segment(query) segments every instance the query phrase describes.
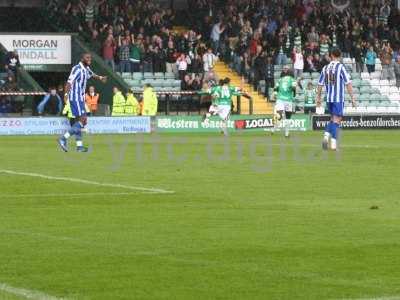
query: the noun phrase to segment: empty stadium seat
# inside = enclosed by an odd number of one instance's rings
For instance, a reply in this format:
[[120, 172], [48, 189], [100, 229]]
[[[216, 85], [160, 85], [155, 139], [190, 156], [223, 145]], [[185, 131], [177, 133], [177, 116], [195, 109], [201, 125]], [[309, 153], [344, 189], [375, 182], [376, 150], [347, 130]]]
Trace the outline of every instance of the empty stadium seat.
[[164, 79], [165, 77], [164, 73], [162, 72], [155, 72], [154, 74], [154, 78], [157, 79]]
[[387, 95], [390, 94], [390, 87], [388, 86], [381, 86], [380, 89], [381, 94]]
[[390, 94], [398, 94], [399, 93], [399, 89], [395, 86], [391, 86], [390, 89]]
[[368, 94], [361, 94], [359, 98], [359, 101], [362, 102], [366, 102], [370, 100], [370, 95]]
[[351, 75], [352, 80], [359, 79], [361, 78], [360, 74], [357, 72], [353, 72]]
[[360, 89], [360, 93], [363, 94], [370, 94], [372, 90], [369, 86], [362, 86]]
[[383, 80], [380, 80], [380, 86], [389, 86], [390, 84], [389, 80], [385, 80], [387, 79]]
[[361, 82], [361, 86], [370, 86], [370, 81], [368, 80], [362, 80]]
[[370, 93], [375, 94], [380, 94], [380, 88], [378, 87], [372, 87]]
[[352, 79], [352, 83], [353, 87], [360, 87], [361, 85], [361, 80], [357, 78], [353, 80]]
[[372, 79], [370, 82], [372, 87], [379, 87], [380, 85], [380, 80], [378, 79]]
[[155, 81], [151, 78], [147, 78], [146, 80], [146, 78], [142, 80], [141, 79], [141, 83], [142, 85], [149, 84], [153, 85], [154, 84], [153, 81]]
[[365, 72], [364, 72], [360, 74], [362, 79], [370, 79], [370, 77], [369, 73]]
[[371, 100], [380, 101], [378, 102], [385, 101], [384, 97], [383, 99], [382, 96], [382, 95], [378, 93], [373, 93], [370, 97]]
[[174, 86], [174, 83], [175, 79], [167, 79], [169, 80], [164, 80], [163, 83], [163, 87], [170, 88]]
[[153, 86], [159, 88], [163, 87], [164, 79], [155, 79], [153, 82]]
[[132, 78], [138, 80], [142, 80], [143, 78], [143, 74], [140, 72], [135, 72], [132, 74]]
[[380, 79], [381, 77], [381, 72], [376, 71], [376, 72], [371, 73], [370, 78], [373, 79]]
[[165, 73], [164, 76], [165, 79], [175, 79], [175, 74], [170, 72], [169, 73]]
[[154, 74], [151, 72], [144, 72], [143, 74], [143, 78], [146, 79], [152, 79], [154, 78]]
[[136, 79], [132, 79], [131, 81], [130, 79], [131, 86], [136, 87], [141, 87], [141, 81]]

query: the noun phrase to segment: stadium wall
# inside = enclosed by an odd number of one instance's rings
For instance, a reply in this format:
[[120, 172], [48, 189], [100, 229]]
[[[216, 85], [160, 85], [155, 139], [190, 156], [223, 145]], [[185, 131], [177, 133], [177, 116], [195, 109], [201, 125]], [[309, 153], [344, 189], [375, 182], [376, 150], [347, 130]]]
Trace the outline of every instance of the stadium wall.
[[[212, 133], [220, 132], [221, 125], [221, 120], [217, 117], [211, 117], [208, 122], [204, 122], [201, 116], [159, 116], [155, 117], [141, 116], [135, 116], [133, 117], [89, 117], [87, 129], [89, 134], [125, 134], [159, 132], [178, 133]], [[59, 135], [69, 128], [69, 122], [67, 118], [63, 117], [46, 117], [42, 118], [28, 117], [8, 118], [0, 118], [0, 135]], [[388, 115], [351, 115], [345, 116], [341, 127], [346, 130], [377, 129], [400, 129], [400, 115], [392, 114]], [[270, 131], [273, 126], [272, 115], [233, 115], [228, 123], [228, 128], [230, 132], [255, 132]], [[312, 116], [301, 114], [297, 114], [288, 122], [292, 131], [324, 130], [325, 127], [330, 118], [328, 115], [318, 115]], [[285, 125], [281, 123], [281, 128]]]
[[[204, 122], [200, 116], [158, 116], [153, 118], [145, 116], [138, 116], [136, 117], [89, 117], [88, 122], [87, 129], [90, 134], [122, 134], [160, 132], [167, 132], [180, 133], [191, 132], [195, 133], [204, 132], [219, 132], [221, 127], [221, 120], [217, 117], [212, 117], [208, 122]], [[67, 118], [63, 117], [46, 117], [40, 118], [30, 117], [8, 118], [0, 118], [0, 135], [59, 135], [69, 128], [69, 122]], [[229, 130], [232, 132], [237, 131], [267, 131], [273, 127], [272, 116], [268, 115], [248, 116], [250, 115], [234, 115], [228, 123]], [[310, 129], [310, 120], [308, 115], [298, 115], [290, 122], [292, 130], [301, 131], [305, 131]]]
[[[38, 118], [30, 117], [25, 118], [0, 118], [0, 135], [61, 135], [71, 127], [67, 118], [59, 117]], [[91, 134], [122, 134], [145, 133], [151, 132], [151, 121], [150, 117], [89, 117], [88, 119], [87, 132]]]

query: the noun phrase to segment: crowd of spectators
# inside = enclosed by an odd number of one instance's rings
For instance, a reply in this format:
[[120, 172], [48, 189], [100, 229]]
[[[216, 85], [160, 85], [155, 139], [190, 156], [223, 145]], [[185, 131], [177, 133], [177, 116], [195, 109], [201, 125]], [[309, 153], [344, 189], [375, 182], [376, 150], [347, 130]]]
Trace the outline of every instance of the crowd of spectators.
[[[225, 60], [230, 62], [232, 67], [239, 73], [250, 79], [256, 86], [259, 80], [273, 81], [273, 65], [284, 65], [291, 62], [296, 77], [301, 77], [304, 72], [320, 72], [323, 66], [329, 62], [329, 49], [339, 47], [346, 58], [354, 58], [356, 63], [356, 71], [361, 72], [365, 70], [371, 73], [375, 71], [375, 66], [379, 57], [382, 67], [382, 79], [393, 79], [399, 76], [395, 71], [399, 54], [400, 32], [400, 17], [399, 10], [387, 0], [337, 1], [319, 1], [315, 0], [291, 1], [256, 1], [244, 0], [228, 1], [220, 8], [213, 6], [214, 1], [199, 0], [194, 2], [205, 8], [198, 10], [202, 14], [197, 25], [201, 32], [210, 32], [210, 41], [215, 53], [222, 55]], [[211, 17], [209, 11], [213, 12]]]
[[48, 5], [53, 17], [57, 18], [60, 26], [65, 26], [80, 33], [88, 41], [91, 46], [113, 70], [123, 72], [160, 72], [173, 71], [177, 74], [180, 73], [183, 78], [183, 72], [197, 73], [201, 72], [201, 65], [198, 64], [200, 51], [194, 51], [200, 38], [195, 32], [191, 31], [183, 36], [172, 35], [171, 30], [175, 20], [174, 12], [170, 9], [163, 9], [150, 1], [110, 1], [98, 0], [62, 1], [52, 0]]
[[[267, 84], [273, 85], [274, 66], [292, 63], [297, 77], [301, 77], [304, 72], [319, 72], [329, 61], [329, 48], [340, 47], [344, 57], [350, 57], [355, 59], [357, 71], [374, 72], [377, 58], [382, 62], [382, 79], [393, 79], [400, 74], [396, 70], [398, 64], [400, 33], [400, 11], [388, 0], [333, 1], [311, 0], [188, 0], [189, 11], [177, 14], [171, 9], [161, 7], [151, 1], [116, 0], [112, 1], [98, 0], [87, 0], [71, 1], [51, 0], [48, 8], [59, 24], [81, 33], [93, 48], [113, 70], [123, 72], [173, 72], [190, 87], [189, 82], [195, 82], [194, 87], [198, 88], [196, 77], [201, 79], [205, 76], [214, 80], [212, 70], [216, 60], [221, 59], [230, 63], [233, 68], [256, 86], [260, 80], [266, 80]], [[172, 26], [182, 23], [177, 21], [178, 16], [186, 17], [190, 22], [187, 31], [177, 34], [172, 31]]]
[[73, 31], [77, 31], [114, 71], [123, 72], [173, 72], [180, 80], [185, 81], [184, 90], [192, 90], [201, 88], [204, 83], [214, 80], [213, 68], [218, 58], [208, 45], [208, 35], [204, 36], [193, 28], [182, 33], [177, 33], [172, 30], [173, 26], [177, 23], [175, 13], [172, 9], [161, 7], [151, 1], [132, 1], [128, 0], [118, 1], [91, 0], [69, 1], [53, 0], [47, 5], [51, 15], [59, 26], [66, 27]]

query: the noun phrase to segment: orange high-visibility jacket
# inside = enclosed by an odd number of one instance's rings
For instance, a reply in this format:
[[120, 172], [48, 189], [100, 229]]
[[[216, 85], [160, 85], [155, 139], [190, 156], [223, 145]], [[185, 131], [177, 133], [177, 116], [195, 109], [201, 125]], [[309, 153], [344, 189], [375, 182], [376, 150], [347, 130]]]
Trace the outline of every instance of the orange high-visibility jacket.
[[96, 111], [97, 111], [99, 98], [99, 94], [97, 93], [95, 93], [92, 97], [91, 95], [87, 93], [85, 97], [86, 103], [89, 108], [91, 112]]

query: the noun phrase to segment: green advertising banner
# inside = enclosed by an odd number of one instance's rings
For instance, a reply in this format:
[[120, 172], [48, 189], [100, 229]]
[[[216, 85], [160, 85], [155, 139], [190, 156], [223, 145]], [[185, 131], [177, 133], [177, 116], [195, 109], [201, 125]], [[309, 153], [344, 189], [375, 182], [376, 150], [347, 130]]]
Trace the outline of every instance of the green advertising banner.
[[[202, 116], [157, 116], [155, 127], [157, 132], [219, 132], [222, 125], [222, 120], [218, 117], [212, 117], [207, 121], [203, 121]], [[272, 116], [270, 115], [233, 115], [228, 122], [228, 129], [232, 132], [240, 130], [251, 131], [269, 131], [273, 127]], [[294, 115], [291, 120], [286, 120], [289, 122], [291, 130], [298, 131], [303, 131], [310, 130], [310, 120], [308, 115], [302, 115]], [[284, 127], [283, 122], [280, 122], [280, 127]]]

